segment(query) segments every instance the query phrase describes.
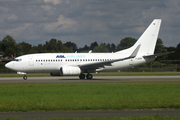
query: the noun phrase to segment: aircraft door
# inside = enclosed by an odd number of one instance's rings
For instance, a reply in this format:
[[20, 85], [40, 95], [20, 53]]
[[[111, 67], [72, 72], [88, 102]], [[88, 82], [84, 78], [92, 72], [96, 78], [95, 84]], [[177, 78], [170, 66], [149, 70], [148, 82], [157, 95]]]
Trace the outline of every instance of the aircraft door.
[[130, 59], [129, 64], [129, 65], [133, 65], [133, 59]]
[[33, 56], [29, 56], [28, 58], [29, 64], [30, 66], [34, 66], [34, 63]]

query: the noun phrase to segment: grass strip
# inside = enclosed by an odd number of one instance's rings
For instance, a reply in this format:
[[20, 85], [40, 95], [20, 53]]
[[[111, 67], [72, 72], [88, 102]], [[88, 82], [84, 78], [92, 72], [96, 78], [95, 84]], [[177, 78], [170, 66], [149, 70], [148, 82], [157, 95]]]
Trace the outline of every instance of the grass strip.
[[[105, 118], [54, 118], [40, 119], [28, 119], [31, 120], [179, 120], [180, 118], [178, 117], [179, 118], [171, 117], [167, 117], [155, 116], [151, 116], [137, 117], [134, 116], [130, 117], [117, 117], [109, 118], [111, 117]], [[15, 118], [10, 118], [6, 119], [0, 119], [1, 120], [25, 120], [27, 119]]]
[[174, 109], [180, 109], [180, 83], [112, 83], [110, 84], [106, 83], [86, 84], [88, 83], [77, 84], [28, 84], [18, 85], [20, 84], [14, 85], [0, 85], [0, 112], [19, 111], [48, 111], [71, 110], [110, 110], [110, 109], [114, 110], [137, 109], [155, 109], [153, 108], [161, 109], [165, 109], [169, 108]]
[[[104, 72], [97, 74], [93, 73], [93, 76], [175, 76], [180, 75], [180, 72]], [[27, 76], [30, 77], [51, 77], [49, 73], [28, 73]], [[15, 73], [0, 73], [0, 77], [22, 77], [22, 75], [18, 75]], [[61, 77], [60, 75], [59, 77]]]

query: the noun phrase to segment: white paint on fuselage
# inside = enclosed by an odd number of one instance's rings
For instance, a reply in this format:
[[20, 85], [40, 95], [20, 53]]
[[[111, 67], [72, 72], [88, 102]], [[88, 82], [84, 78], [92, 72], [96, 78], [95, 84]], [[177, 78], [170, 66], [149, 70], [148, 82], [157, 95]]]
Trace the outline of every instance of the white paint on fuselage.
[[[84, 64], [97, 62], [108, 61], [112, 60], [117, 59], [128, 57], [128, 55], [116, 53], [43, 53], [39, 54], [33, 54], [25, 55], [15, 58], [17, 59], [21, 59], [21, 61], [12, 61], [7, 64], [6, 63], [6, 67], [11, 69], [15, 71], [28, 72], [59, 72], [61, 67], [66, 66], [76, 66]], [[125, 60], [112, 63], [112, 66], [105, 66], [105, 67], [101, 69], [97, 69], [98, 72], [103, 71], [115, 71], [135, 66], [146, 63], [146, 60], [142, 57], [138, 57], [137, 55], [137, 57], [130, 59]]]

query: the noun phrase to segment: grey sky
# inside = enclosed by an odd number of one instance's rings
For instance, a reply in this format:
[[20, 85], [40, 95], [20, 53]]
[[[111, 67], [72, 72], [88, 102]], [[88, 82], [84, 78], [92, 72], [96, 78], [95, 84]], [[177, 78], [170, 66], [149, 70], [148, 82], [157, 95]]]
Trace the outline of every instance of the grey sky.
[[119, 44], [120, 40], [126, 37], [132, 37], [137, 39], [154, 19], [158, 18], [162, 19], [162, 24], [159, 36], [163, 41], [165, 46], [172, 46], [176, 47], [180, 42], [180, 0], [0, 0], [0, 41], [7, 35], [11, 36], [15, 39], [17, 43], [24, 41], [33, 45], [43, 44], [52, 38], [55, 38], [62, 41], [64, 43], [70, 41], [76, 43], [78, 47], [82, 47], [86, 44], [89, 45], [96, 40], [99, 43], [110, 43]]

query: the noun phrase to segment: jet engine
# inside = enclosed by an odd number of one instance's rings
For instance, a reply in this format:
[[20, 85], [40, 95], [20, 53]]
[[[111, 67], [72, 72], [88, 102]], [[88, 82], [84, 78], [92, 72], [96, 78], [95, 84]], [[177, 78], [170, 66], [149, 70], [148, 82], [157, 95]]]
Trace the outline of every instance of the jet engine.
[[50, 73], [51, 76], [57, 76], [70, 75], [80, 75], [81, 73], [81, 69], [79, 67], [69, 66], [64, 66], [66, 67], [61, 67], [60, 70], [60, 72], [56, 73]]

